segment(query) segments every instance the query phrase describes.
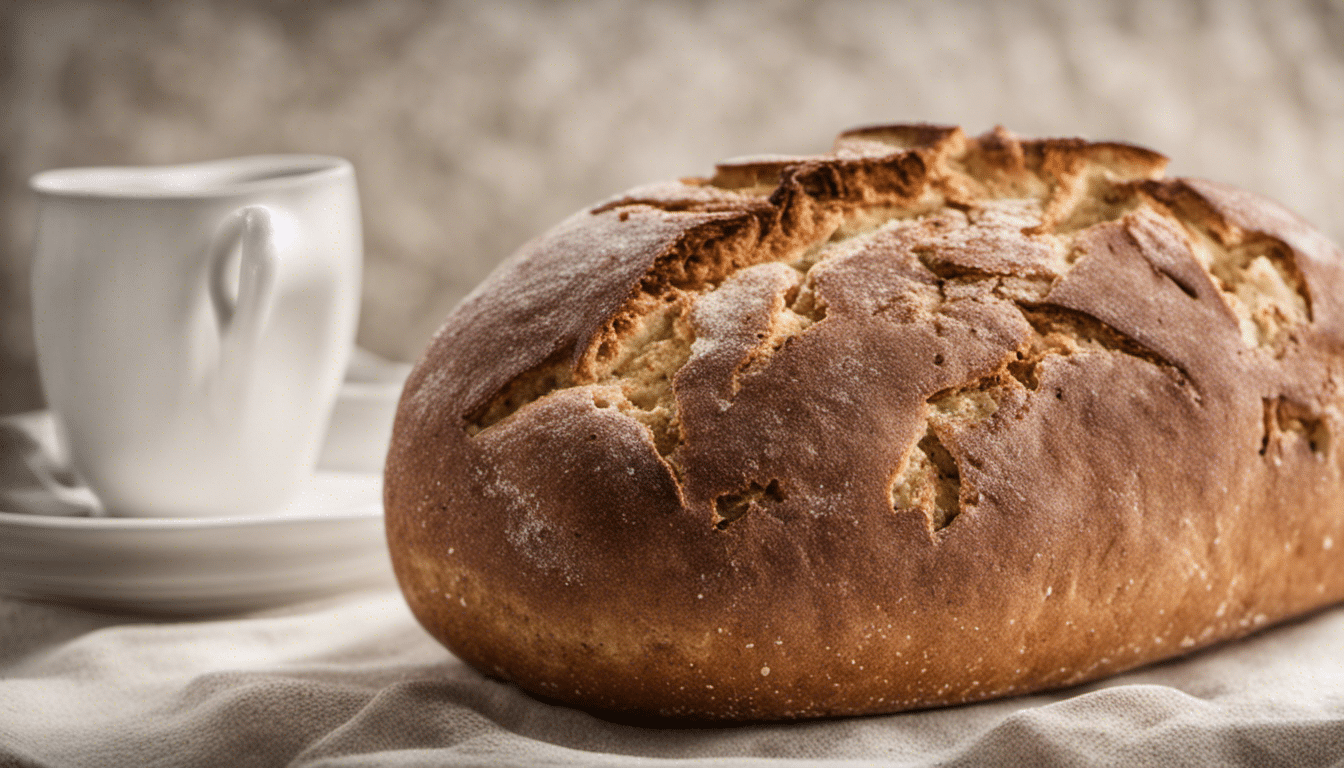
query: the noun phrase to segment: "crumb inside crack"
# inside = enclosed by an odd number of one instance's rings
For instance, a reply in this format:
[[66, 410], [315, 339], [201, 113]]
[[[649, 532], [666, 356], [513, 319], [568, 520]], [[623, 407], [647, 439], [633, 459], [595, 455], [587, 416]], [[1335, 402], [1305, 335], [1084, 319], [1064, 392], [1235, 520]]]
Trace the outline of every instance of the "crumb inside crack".
[[1332, 446], [1332, 437], [1329, 423], [1325, 417], [1307, 406], [1284, 397], [1263, 399], [1264, 427], [1259, 451], [1260, 455], [1278, 461], [1283, 451], [1290, 450], [1295, 446], [1304, 447], [1317, 457], [1323, 457], [1329, 454]]
[[1223, 298], [1238, 320], [1245, 346], [1269, 348], [1280, 352], [1296, 328], [1312, 321], [1312, 302], [1306, 283], [1290, 246], [1279, 239], [1235, 226], [1194, 195], [1144, 184], [1143, 189], [1183, 227], [1195, 258], [1212, 277]]
[[720, 495], [715, 501], [716, 529], [725, 530], [733, 523], [745, 515], [754, 507], [759, 507], [769, 503], [783, 502], [785, 498], [778, 480], [773, 479], [764, 485], [753, 481], [737, 492]]
[[896, 511], [915, 510], [924, 513], [930, 532], [940, 531], [948, 527], [961, 511], [961, 480], [958, 464], [940, 440], [933, 428], [929, 427], [908, 454], [904, 467], [891, 488], [891, 502]]

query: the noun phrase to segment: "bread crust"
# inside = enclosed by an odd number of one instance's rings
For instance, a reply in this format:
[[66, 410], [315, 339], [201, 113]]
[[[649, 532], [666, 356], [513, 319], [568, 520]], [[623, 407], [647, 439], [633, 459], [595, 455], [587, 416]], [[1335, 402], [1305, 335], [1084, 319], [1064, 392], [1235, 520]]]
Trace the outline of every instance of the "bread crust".
[[1021, 140], [1001, 128], [976, 138], [946, 126], [881, 126], [845, 132], [826, 157], [749, 158], [722, 164], [713, 177], [643, 187], [574, 215], [509, 258], [449, 316], [410, 376], [396, 419], [385, 479], [386, 528], [395, 571], [410, 606], [424, 627], [467, 663], [546, 698], [592, 710], [671, 720], [760, 720], [878, 713], [961, 703], [1077, 684], [1242, 635], [1344, 598], [1335, 545], [1344, 542], [1344, 490], [1338, 444], [1344, 347], [1342, 254], [1321, 235], [1273, 202], [1208, 181], [1162, 178], [1165, 157], [1133, 146], [1068, 139]]

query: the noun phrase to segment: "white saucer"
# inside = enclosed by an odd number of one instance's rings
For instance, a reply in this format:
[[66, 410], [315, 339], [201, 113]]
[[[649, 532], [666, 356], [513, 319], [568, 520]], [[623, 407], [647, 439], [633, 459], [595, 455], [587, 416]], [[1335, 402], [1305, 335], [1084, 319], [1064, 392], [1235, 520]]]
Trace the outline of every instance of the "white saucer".
[[394, 586], [384, 536], [379, 473], [319, 472], [284, 511], [273, 517], [216, 519], [67, 517], [0, 511], [0, 594], [109, 610], [181, 615], [232, 612], [277, 606], [362, 588]]
[[54, 481], [49, 471], [66, 465], [51, 413], [44, 411], [0, 417], [0, 594], [118, 611], [186, 615], [232, 612], [272, 607], [364, 588], [394, 586], [383, 530], [380, 475], [401, 385], [410, 368], [356, 348], [332, 414], [317, 473], [281, 512], [264, 518], [119, 518], [95, 516], [99, 503], [87, 489]]

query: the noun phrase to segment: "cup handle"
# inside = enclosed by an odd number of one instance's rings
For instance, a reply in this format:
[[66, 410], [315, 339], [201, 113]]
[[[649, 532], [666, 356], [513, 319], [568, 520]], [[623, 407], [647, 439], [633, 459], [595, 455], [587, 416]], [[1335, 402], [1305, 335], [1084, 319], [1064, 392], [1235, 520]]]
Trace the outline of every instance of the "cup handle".
[[[208, 285], [211, 302], [217, 318], [220, 336], [219, 376], [226, 392], [241, 394], [246, 372], [255, 356], [257, 347], [273, 306], [280, 259], [277, 245], [275, 212], [265, 206], [254, 205], [241, 208], [226, 217], [210, 247]], [[235, 248], [240, 254], [237, 299], [230, 295], [226, 274]]]

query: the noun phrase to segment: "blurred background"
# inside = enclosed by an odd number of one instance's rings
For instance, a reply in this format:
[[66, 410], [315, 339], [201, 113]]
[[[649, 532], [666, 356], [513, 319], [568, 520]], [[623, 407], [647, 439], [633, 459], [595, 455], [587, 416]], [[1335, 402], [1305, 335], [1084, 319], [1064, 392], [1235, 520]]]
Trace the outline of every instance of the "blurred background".
[[711, 172], [714, 161], [739, 154], [824, 152], [840, 128], [883, 121], [958, 123], [974, 134], [1001, 124], [1022, 135], [1074, 135], [1139, 143], [1171, 156], [1171, 174], [1218, 178], [1279, 199], [1339, 241], [1344, 240], [1344, 0], [1058, 0], [906, 2], [790, 0], [771, 2], [506, 2], [179, 0], [156, 2], [4, 0], [0, 13], [0, 414], [36, 408], [44, 403], [35, 370], [28, 287], [34, 209], [25, 180], [40, 169], [70, 165], [170, 163], [266, 152], [313, 152], [346, 156], [357, 168], [365, 219], [366, 271], [359, 342], [384, 356], [412, 360], [455, 302], [515, 247], [578, 208], [642, 182]]

